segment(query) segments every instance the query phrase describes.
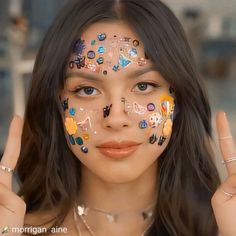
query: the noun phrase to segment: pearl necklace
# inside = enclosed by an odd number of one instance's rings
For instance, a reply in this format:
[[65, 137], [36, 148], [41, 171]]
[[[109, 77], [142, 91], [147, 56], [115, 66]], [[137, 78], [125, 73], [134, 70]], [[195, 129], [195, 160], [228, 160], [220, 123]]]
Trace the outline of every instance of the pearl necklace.
[[[85, 218], [84, 217], [86, 209], [86, 208], [79, 205], [76, 207], [74, 207], [73, 212], [74, 216], [74, 220], [78, 234], [80, 236], [82, 236], [82, 233], [80, 227], [78, 223], [78, 219], [77, 216], [79, 216], [83, 223], [86, 228], [90, 234], [92, 236], [96, 236], [95, 232], [92, 229], [88, 224]], [[154, 218], [149, 225], [147, 227], [141, 234], [140, 236], [145, 236], [145, 235], [150, 228], [154, 222]], [[102, 213], [106, 214], [110, 214], [107, 212], [97, 208], [92, 208], [98, 211], [102, 211]], [[145, 217], [144, 219], [146, 219]]]

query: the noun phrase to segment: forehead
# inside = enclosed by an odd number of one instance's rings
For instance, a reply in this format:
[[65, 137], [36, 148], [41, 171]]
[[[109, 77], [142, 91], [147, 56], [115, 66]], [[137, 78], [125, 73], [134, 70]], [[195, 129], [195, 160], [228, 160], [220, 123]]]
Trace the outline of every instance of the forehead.
[[69, 63], [69, 71], [81, 71], [85, 73], [95, 73], [100, 76], [101, 75], [107, 76], [111, 75], [115, 72], [117, 74], [125, 73], [142, 68], [139, 67], [146, 67], [151, 65], [151, 61], [146, 58], [143, 45], [137, 34], [125, 23], [121, 21], [112, 21], [110, 22], [101, 22], [92, 24], [84, 31], [79, 39], [75, 41], [72, 52], [71, 59]]
[[100, 32], [103, 32], [110, 36], [113, 35], [120, 35], [132, 38], [135, 38], [139, 40], [140, 41], [138, 36], [128, 25], [128, 24], [122, 21], [111, 21], [109, 22], [101, 22], [95, 23], [89, 26], [82, 34], [81, 38], [85, 40], [91, 40], [91, 38], [95, 38]]

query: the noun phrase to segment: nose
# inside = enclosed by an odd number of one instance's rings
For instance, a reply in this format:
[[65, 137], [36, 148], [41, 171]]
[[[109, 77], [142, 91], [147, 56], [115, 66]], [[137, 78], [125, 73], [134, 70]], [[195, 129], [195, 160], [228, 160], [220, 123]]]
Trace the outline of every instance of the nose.
[[121, 98], [120, 98], [110, 104], [103, 109], [110, 109], [110, 111], [109, 113], [105, 112], [108, 110], [103, 110], [104, 113], [103, 126], [106, 129], [117, 131], [124, 130], [122, 129], [127, 128], [131, 126], [132, 122], [126, 112], [125, 113], [124, 105], [121, 100]]

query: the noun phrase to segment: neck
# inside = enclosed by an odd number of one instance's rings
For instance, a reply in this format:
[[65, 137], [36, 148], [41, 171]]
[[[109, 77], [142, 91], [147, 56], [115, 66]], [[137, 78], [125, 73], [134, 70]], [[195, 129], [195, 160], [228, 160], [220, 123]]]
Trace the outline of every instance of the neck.
[[115, 211], [129, 211], [145, 208], [155, 203], [156, 197], [157, 188], [156, 169], [156, 165], [154, 164], [141, 176], [134, 180], [126, 183], [112, 183], [106, 182], [96, 176], [85, 167], [83, 165], [82, 172], [82, 180], [79, 197], [79, 203], [83, 203], [89, 206], [94, 207]]
[[[95, 175], [84, 166], [82, 168], [82, 180], [78, 203], [80, 204], [84, 204], [89, 207], [102, 209], [109, 212], [121, 213], [121, 221], [125, 221], [112, 226], [114, 231], [119, 224], [126, 227], [123, 227], [128, 232], [123, 232], [123, 235], [130, 235], [131, 230], [133, 235], [138, 235], [137, 232], [142, 232], [149, 223], [151, 222], [143, 220], [140, 216], [140, 211], [154, 205], [157, 197], [157, 182], [156, 163], [154, 163], [148, 170], [135, 180], [124, 183], [112, 183], [104, 181]], [[90, 226], [91, 226], [98, 231], [109, 228], [109, 223], [102, 219], [105, 216], [92, 211], [86, 216]], [[132, 217], [125, 217], [123, 213], [128, 214], [132, 212]]]

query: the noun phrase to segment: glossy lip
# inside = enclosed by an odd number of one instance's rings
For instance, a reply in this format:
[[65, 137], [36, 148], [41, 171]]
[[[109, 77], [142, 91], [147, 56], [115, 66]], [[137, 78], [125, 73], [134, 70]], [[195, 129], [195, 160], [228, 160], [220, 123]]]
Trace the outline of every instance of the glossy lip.
[[97, 147], [100, 152], [104, 155], [110, 158], [115, 159], [119, 159], [124, 158], [129, 156], [136, 151], [141, 143], [133, 142], [135, 141], [126, 141], [118, 142], [114, 141], [110, 141], [97, 146]]

